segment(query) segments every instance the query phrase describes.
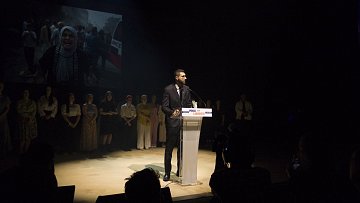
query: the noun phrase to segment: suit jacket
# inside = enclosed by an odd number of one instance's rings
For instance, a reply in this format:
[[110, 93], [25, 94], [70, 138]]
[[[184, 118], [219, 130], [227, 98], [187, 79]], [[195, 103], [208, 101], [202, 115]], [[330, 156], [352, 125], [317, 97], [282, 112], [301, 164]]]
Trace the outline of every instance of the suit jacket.
[[184, 108], [190, 108], [192, 107], [191, 96], [190, 92], [189, 87], [185, 85], [181, 88], [182, 96], [182, 101], [180, 101], [180, 97], [178, 93], [174, 83], [169, 85], [164, 88], [164, 91], [162, 103], [162, 110], [165, 114], [165, 118], [166, 126], [169, 127], [178, 127], [181, 125], [180, 120], [179, 118], [172, 118], [171, 116], [174, 111], [174, 110]]

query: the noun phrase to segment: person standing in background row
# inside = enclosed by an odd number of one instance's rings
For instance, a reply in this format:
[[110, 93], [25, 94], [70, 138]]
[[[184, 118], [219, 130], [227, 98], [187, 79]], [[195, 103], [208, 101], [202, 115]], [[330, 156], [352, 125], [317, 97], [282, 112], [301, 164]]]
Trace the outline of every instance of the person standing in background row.
[[[215, 127], [214, 119], [212, 118], [205, 117], [202, 119], [201, 132], [200, 139], [200, 143], [205, 146], [208, 146], [212, 144], [213, 142]], [[207, 99], [206, 102], [206, 108], [212, 109], [212, 111], [213, 113], [215, 108], [214, 106], [211, 99]]]
[[112, 151], [111, 146], [113, 134], [115, 133], [116, 125], [116, 117], [118, 114], [112, 92], [108, 90], [105, 94], [105, 97], [101, 102], [99, 106], [100, 118], [100, 130], [101, 150], [103, 150]]
[[93, 102], [93, 95], [91, 94], [87, 94], [86, 98], [86, 102], [82, 105], [82, 123], [80, 139], [80, 151], [91, 152], [95, 151], [96, 150], [98, 146], [97, 139], [97, 122], [96, 120], [98, 116], [98, 112], [97, 107]]
[[[174, 148], [180, 146], [180, 134], [182, 126], [181, 113], [181, 108], [191, 108], [192, 104], [191, 96], [189, 88], [185, 83], [187, 78], [184, 69], [178, 69], [174, 71], [174, 76], [175, 82], [169, 85], [164, 88], [162, 104], [162, 110], [166, 116], [165, 120], [166, 126], [166, 146], [165, 151], [164, 162], [165, 174], [163, 178], [164, 181], [170, 181], [171, 164], [172, 154]], [[177, 171], [176, 175], [179, 176], [180, 174], [181, 163], [180, 162], [180, 157], [181, 155], [178, 147], [177, 154]]]
[[147, 102], [147, 95], [141, 95], [140, 101], [141, 99], [141, 101], [137, 106], [137, 119], [138, 117], [137, 124], [137, 149], [141, 150], [144, 149], [149, 149], [151, 145], [151, 140], [150, 133], [151, 127], [150, 125], [151, 107]]
[[68, 93], [68, 99], [66, 103], [61, 106], [61, 113], [63, 120], [62, 125], [63, 123], [63, 126], [62, 135], [60, 135], [62, 142], [62, 147], [68, 151], [66, 152], [72, 153], [78, 151], [79, 147], [79, 144], [81, 128], [80, 129], [79, 124], [81, 116], [81, 108], [79, 104], [76, 101], [74, 93]]
[[248, 99], [246, 95], [247, 94], [242, 93], [240, 96], [240, 100], [236, 103], [235, 108], [236, 116], [236, 120], [247, 121], [253, 120], [252, 119], [253, 107], [251, 102]]
[[19, 154], [23, 154], [26, 153], [29, 147], [32, 142], [37, 136], [37, 128], [36, 113], [37, 109], [35, 101], [29, 98], [30, 94], [29, 90], [25, 89], [23, 92], [22, 98], [17, 102], [16, 109], [18, 114], [19, 134]]
[[159, 106], [157, 103], [157, 99], [156, 95], [152, 95], [151, 100], [151, 105], [150, 103], [151, 108], [151, 112], [150, 123], [151, 127], [150, 131], [151, 135], [151, 147], [157, 147], [158, 139], [158, 129], [159, 123], [158, 110]]
[[135, 105], [132, 104], [133, 99], [132, 95], [127, 95], [126, 98], [126, 103], [121, 105], [120, 107], [121, 127], [121, 134], [120, 136], [122, 137], [121, 141], [123, 142], [123, 146], [122, 146], [125, 151], [129, 151], [132, 149], [130, 148], [135, 148], [136, 134], [136, 118], [137, 116], [136, 109]]
[[247, 133], [251, 134], [252, 130], [252, 122], [253, 116], [252, 118], [253, 110], [253, 106], [252, 104], [245, 93], [243, 93], [240, 95], [240, 99], [235, 105], [236, 118], [235, 120], [238, 124], [243, 125], [244, 125], [244, 131], [247, 131]]
[[58, 141], [55, 129], [56, 129], [56, 122], [55, 118], [57, 114], [58, 110], [58, 101], [56, 97], [54, 96], [54, 92], [51, 86], [46, 86], [45, 94], [41, 96], [38, 102], [38, 106], [39, 122], [39, 136], [40, 140], [51, 144], [55, 149]]

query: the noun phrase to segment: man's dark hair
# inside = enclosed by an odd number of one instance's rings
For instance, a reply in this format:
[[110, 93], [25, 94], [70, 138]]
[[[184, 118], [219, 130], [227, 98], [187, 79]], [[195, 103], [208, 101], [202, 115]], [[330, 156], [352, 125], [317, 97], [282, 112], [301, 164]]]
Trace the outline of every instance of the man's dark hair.
[[186, 72], [184, 70], [179, 68], [180, 69], [176, 69], [174, 72], [174, 76], [178, 76], [180, 73], [181, 72]]
[[233, 164], [237, 164], [248, 167], [249, 166], [255, 161], [255, 155], [253, 143], [248, 130], [247, 129], [244, 123], [236, 122], [229, 124], [228, 130], [229, 130], [227, 137], [227, 143], [223, 152], [224, 158], [226, 162], [229, 162]]

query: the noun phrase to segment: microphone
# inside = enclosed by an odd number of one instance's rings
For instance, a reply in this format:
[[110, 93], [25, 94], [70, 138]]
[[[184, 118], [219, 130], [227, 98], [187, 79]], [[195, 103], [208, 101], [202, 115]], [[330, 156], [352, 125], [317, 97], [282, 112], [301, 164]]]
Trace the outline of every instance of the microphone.
[[208, 107], [207, 106], [206, 104], [196, 92], [189, 88], [188, 88], [190, 92], [192, 92], [199, 100], [204, 106], [204, 107]]

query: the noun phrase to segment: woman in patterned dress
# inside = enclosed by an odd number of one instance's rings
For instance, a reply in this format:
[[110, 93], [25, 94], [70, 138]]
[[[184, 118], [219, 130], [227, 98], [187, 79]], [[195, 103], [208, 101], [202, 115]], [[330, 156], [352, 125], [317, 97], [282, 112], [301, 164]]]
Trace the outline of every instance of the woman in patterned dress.
[[93, 102], [93, 95], [91, 94], [87, 94], [86, 101], [87, 102], [83, 104], [82, 109], [82, 125], [80, 139], [80, 150], [90, 152], [88, 151], [93, 151], [97, 149], [97, 126], [96, 128], [97, 123], [96, 118], [97, 120], [98, 112], [97, 107]]
[[23, 90], [23, 95], [21, 99], [17, 102], [16, 109], [18, 114], [19, 134], [19, 153], [21, 154], [26, 153], [33, 139], [37, 138], [37, 128], [36, 113], [37, 109], [35, 101], [29, 98], [30, 93], [28, 89]]

